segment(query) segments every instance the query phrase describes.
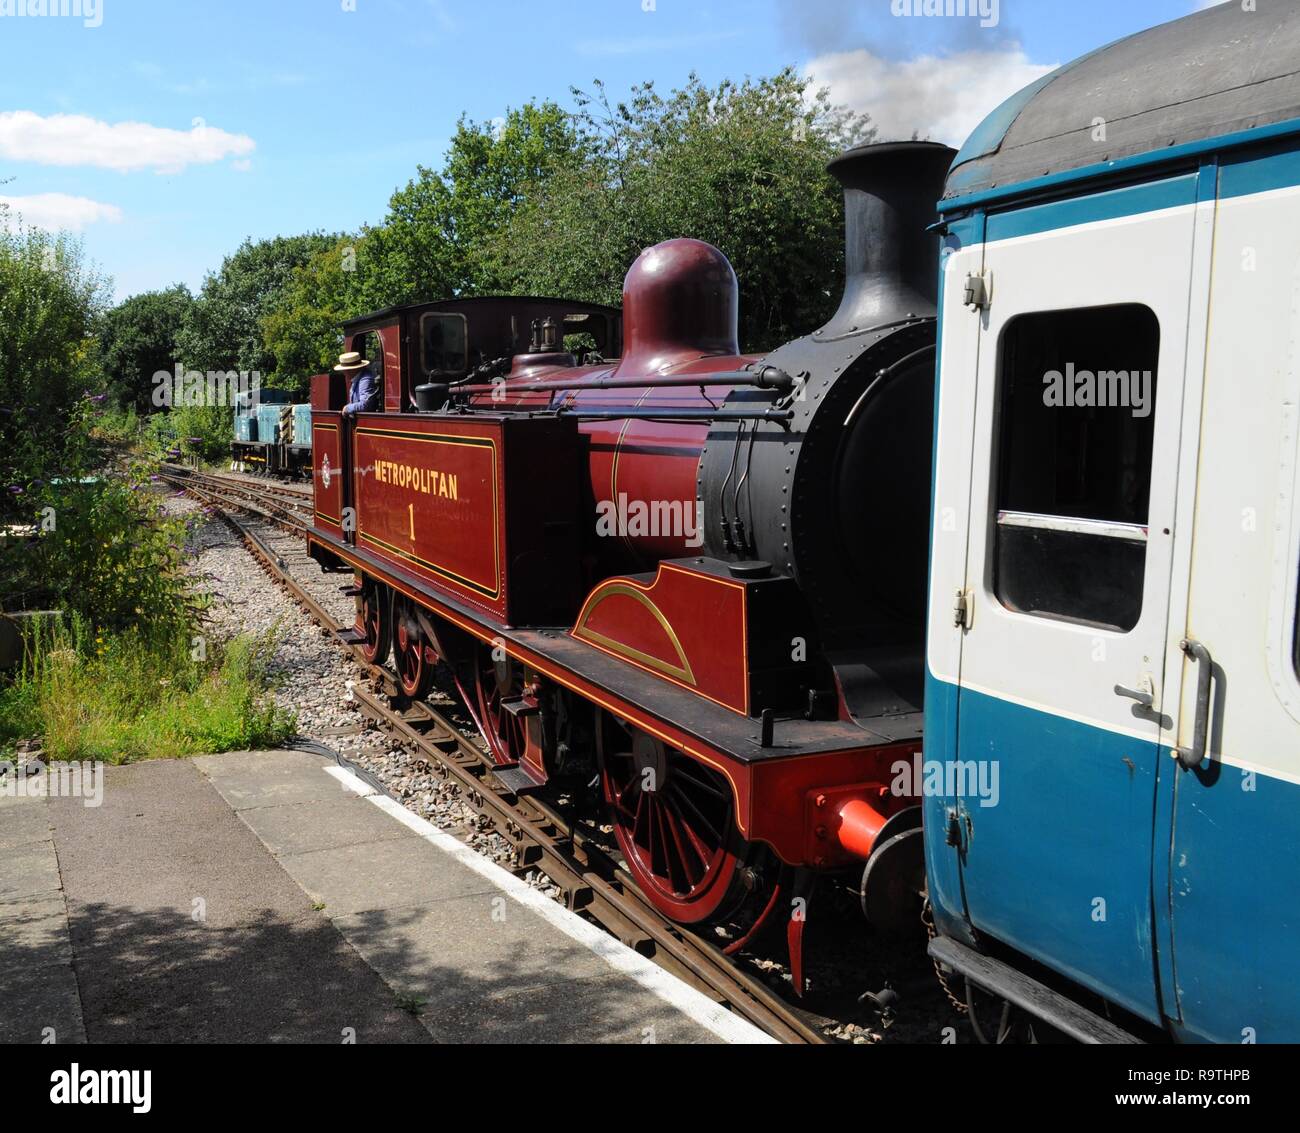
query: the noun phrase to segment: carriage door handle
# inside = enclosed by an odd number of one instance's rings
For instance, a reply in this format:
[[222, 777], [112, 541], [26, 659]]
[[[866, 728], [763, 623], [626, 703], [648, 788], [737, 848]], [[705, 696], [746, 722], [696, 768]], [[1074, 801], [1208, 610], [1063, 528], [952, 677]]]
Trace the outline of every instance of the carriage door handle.
[[1144, 709], [1152, 709], [1154, 702], [1154, 686], [1152, 678], [1148, 675], [1143, 677], [1137, 689], [1132, 689], [1118, 684], [1114, 685], [1114, 693], [1118, 696], [1128, 698], [1133, 700]]
[[1190, 747], [1176, 749], [1172, 754], [1185, 769], [1195, 768], [1204, 760], [1207, 748], [1210, 707], [1210, 696], [1213, 662], [1209, 651], [1202, 643], [1186, 638], [1179, 646], [1187, 656], [1198, 664], [1198, 672], [1193, 739]]

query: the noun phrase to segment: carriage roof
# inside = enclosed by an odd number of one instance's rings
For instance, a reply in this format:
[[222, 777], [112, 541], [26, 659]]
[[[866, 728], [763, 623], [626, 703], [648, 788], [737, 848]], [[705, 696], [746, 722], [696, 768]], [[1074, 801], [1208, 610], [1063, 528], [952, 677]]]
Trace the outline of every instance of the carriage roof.
[[[945, 191], [944, 202], [1002, 190], [1012, 186], [1300, 119], [1300, 4], [1262, 3], [1257, 11], [1244, 11], [1240, 3], [1230, 2], [1125, 38], [1060, 68], [1022, 90], [994, 111], [973, 133], [954, 162]], [[1105, 122], [1104, 140], [1098, 140], [1098, 119]]]

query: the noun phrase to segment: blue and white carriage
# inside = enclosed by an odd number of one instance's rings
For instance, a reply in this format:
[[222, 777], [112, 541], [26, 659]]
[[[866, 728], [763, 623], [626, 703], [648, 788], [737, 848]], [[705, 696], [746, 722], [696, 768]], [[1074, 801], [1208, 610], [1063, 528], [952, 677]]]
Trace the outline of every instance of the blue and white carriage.
[[955, 988], [975, 987], [1077, 1037], [1111, 1042], [1156, 1026], [1183, 1040], [1300, 1041], [1300, 647], [1296, 599], [1300, 571], [1300, 5], [1230, 3], [1127, 39], [1060, 69], [1013, 98], [982, 123], [953, 164], [941, 208], [944, 242], [925, 734], [926, 760], [945, 763], [947, 790], [925, 801], [927, 886], [938, 933], [930, 946]]

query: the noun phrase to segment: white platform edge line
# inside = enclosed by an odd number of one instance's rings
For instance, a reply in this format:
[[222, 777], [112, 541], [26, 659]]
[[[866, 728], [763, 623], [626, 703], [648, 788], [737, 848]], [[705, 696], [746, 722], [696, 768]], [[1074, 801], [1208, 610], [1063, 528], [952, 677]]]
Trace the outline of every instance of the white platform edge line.
[[698, 992], [596, 926], [579, 917], [518, 878], [394, 800], [373, 790], [364, 780], [342, 767], [326, 765], [323, 769], [347, 789], [367, 799], [390, 816], [504, 891], [507, 895], [601, 958], [615, 971], [624, 974], [718, 1038], [733, 1044], [777, 1044], [777, 1040], [757, 1027]]
[[379, 793], [372, 786], [350, 771], [336, 764], [325, 764], [322, 769], [329, 775], [339, 781], [342, 787], [362, 797], [373, 797]]

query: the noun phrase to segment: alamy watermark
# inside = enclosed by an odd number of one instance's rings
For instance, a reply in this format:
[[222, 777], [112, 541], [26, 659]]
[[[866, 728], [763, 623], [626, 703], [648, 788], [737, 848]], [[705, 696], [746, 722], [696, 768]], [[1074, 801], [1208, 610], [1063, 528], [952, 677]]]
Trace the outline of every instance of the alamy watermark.
[[597, 503], [596, 534], [600, 537], [664, 537], [683, 538], [687, 547], [697, 548], [703, 545], [703, 527], [699, 521], [698, 501], [629, 499], [626, 493], [619, 493], [617, 501], [603, 500]]
[[1043, 398], [1045, 406], [1065, 408], [1128, 408], [1135, 418], [1147, 418], [1152, 411], [1153, 372], [1149, 370], [1105, 370], [1095, 371], [1079, 369], [1071, 361], [1064, 370], [1050, 370], [1043, 375]]
[[97, 808], [102, 805], [104, 794], [104, 764], [99, 761], [56, 761], [48, 765], [38, 760], [27, 760], [15, 765], [8, 761], [0, 761], [0, 797], [43, 798], [81, 798], [86, 808]]
[[231, 407], [241, 404], [257, 404], [262, 386], [261, 374], [257, 371], [187, 371], [181, 363], [176, 363], [172, 371], [160, 370], [153, 374], [152, 402], [155, 407], [168, 409], [185, 406], [206, 406]]
[[80, 18], [85, 28], [99, 28], [103, 22], [103, 0], [0, 0], [0, 18]]
[[891, 793], [897, 797], [917, 798], [928, 797], [978, 799], [980, 808], [997, 807], [1000, 797], [1000, 763], [996, 760], [927, 760], [917, 751], [910, 760], [898, 760], [891, 765]]
[[978, 19], [981, 27], [988, 28], [997, 26], [1000, 21], [1000, 0], [891, 0], [890, 9], [893, 17], [972, 18]]

